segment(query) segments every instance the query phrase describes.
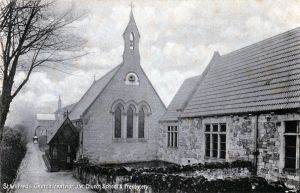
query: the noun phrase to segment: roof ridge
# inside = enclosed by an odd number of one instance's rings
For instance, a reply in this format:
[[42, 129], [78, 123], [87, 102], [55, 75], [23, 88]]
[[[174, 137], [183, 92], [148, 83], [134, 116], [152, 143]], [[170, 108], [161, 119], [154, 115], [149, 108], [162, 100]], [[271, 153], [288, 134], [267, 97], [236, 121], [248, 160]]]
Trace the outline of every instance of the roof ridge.
[[159, 122], [173, 121], [177, 121], [178, 120], [179, 112], [177, 109], [180, 105], [181, 106], [183, 105], [181, 104], [187, 100], [187, 94], [190, 93], [195, 86], [197, 81], [198, 81], [201, 76], [202, 75], [196, 75], [198, 76], [193, 76], [185, 79], [176, 92], [166, 111], [160, 119]]
[[[103, 76], [91, 84], [91, 85], [82, 96], [76, 103], [72, 108], [71, 111], [71, 113], [73, 109], [75, 109], [82, 99], [86, 96], [88, 92], [93, 86], [95, 84], [102, 80], [110, 74], [115, 70], [118, 68], [120, 68], [123, 63], [122, 63], [118, 65], [108, 72]], [[110, 81], [110, 80], [106, 83], [108, 84]], [[86, 109], [83, 111], [85, 112]], [[93, 103], [92, 101], [91, 105]], [[90, 105], [87, 108], [88, 109]], [[118, 70], [115, 72], [116, 73]], [[101, 92], [100, 90], [99, 92]]]
[[159, 100], [163, 106], [165, 110], [167, 109], [159, 94], [157, 92], [152, 83], [145, 72], [141, 65], [137, 65], [141, 68], [141, 70], [144, 74], [147, 80], [154, 91], [157, 96], [158, 96]]
[[180, 115], [181, 118], [210, 116], [213, 115], [238, 114], [250, 112], [269, 111], [277, 111], [289, 108], [295, 110], [299, 109], [300, 105], [299, 95], [300, 93], [300, 86], [295, 84], [300, 80], [298, 75], [300, 71], [300, 65], [299, 61], [300, 55], [300, 28], [297, 28], [283, 33], [222, 56], [209, 71], [203, 80], [198, 86], [197, 90], [189, 100], [187, 105], [184, 110]]
[[262, 44], [268, 42], [272, 42], [270, 41], [280, 37], [282, 38], [287, 35], [290, 34], [290, 35], [296, 33], [294, 34], [300, 33], [300, 27], [296, 27], [296, 28], [283, 32], [273, 36], [270, 36], [270, 37], [259, 41], [246, 46], [240, 48], [236, 50], [230, 52], [223, 55], [221, 56], [223, 57], [234, 54], [238, 54], [238, 53], [247, 49], [249, 49], [255, 47], [257, 48], [257, 46], [262, 45]]
[[[107, 82], [105, 85], [97, 95], [94, 99], [82, 113], [82, 115], [86, 113], [86, 112], [92, 105], [96, 100], [98, 97], [103, 91], [111, 81], [118, 72], [119, 71], [121, 67], [124, 63], [123, 62], [117, 66], [110, 71], [110, 72], [105, 75], [105, 76], [111, 73], [115, 70], [116, 70], [112, 76]], [[104, 78], [103, 76], [101, 79]]]
[[215, 51], [211, 60], [201, 75], [200, 79], [199, 79], [197, 84], [196, 85], [193, 89], [189, 96], [188, 96], [186, 101], [185, 101], [180, 109], [180, 110], [184, 110], [188, 104], [190, 100], [194, 94], [198, 89], [199, 86], [208, 73], [211, 68], [217, 61], [217, 60], [221, 58], [221, 57], [218, 51]]

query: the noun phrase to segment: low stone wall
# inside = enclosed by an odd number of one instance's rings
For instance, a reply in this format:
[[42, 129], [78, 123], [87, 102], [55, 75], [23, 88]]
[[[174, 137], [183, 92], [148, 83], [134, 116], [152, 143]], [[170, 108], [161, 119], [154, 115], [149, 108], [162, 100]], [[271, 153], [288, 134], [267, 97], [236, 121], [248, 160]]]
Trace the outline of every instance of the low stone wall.
[[[113, 166], [98, 166], [86, 163], [76, 163], [73, 172], [74, 177], [78, 179], [82, 183], [86, 185], [86, 188], [92, 189], [94, 188], [97, 192], [132, 193], [158, 193], [175, 192], [179, 193], [190, 192], [222, 192], [235, 192], [238, 190], [244, 192], [258, 192], [265, 188], [268, 190], [273, 188], [277, 192], [284, 192], [285, 186], [279, 183], [272, 186], [268, 184], [266, 180], [262, 178], [252, 176], [251, 174], [252, 166], [250, 162], [240, 161], [234, 162], [197, 164], [185, 166], [173, 165], [151, 168], [143, 167], [139, 169], [131, 167]], [[257, 189], [251, 189], [255, 186], [260, 187]]]

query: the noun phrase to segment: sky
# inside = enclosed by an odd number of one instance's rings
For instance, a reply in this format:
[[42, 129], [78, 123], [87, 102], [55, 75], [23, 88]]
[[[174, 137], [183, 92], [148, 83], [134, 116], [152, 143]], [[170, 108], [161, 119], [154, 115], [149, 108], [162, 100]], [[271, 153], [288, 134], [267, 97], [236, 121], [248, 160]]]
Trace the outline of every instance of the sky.
[[[209, 0], [205, 1], [181, 0], [135, 0], [131, 1], [103, 0], [57, 0], [54, 10], [59, 12], [71, 7], [74, 15], [80, 16], [69, 29], [84, 42], [80, 49], [88, 54], [69, 64], [57, 66], [61, 71], [45, 71], [41, 69], [33, 74], [25, 87], [13, 102], [9, 118], [8, 124], [24, 121], [24, 111], [35, 113], [50, 113], [56, 110], [58, 97], [61, 96], [63, 105], [67, 105], [78, 101], [92, 83], [94, 78], [99, 79], [110, 70], [122, 62], [122, 56], [124, 43], [122, 35], [129, 20], [130, 5], [132, 1], [134, 17], [141, 35], [140, 43], [141, 65], [166, 106], [168, 105], [184, 80], [184, 79], [201, 74], [210, 60], [215, 50], [222, 55], [278, 34], [300, 26], [300, 0], [273, 1], [261, 0]], [[22, 80], [26, 74], [19, 72], [16, 77], [16, 81]]]

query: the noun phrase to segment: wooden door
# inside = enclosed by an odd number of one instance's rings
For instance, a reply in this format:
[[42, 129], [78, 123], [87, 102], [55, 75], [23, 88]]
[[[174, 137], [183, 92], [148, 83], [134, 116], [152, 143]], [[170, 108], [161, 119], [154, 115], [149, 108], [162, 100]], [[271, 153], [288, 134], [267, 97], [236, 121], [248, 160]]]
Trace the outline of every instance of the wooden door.
[[60, 166], [61, 169], [67, 169], [67, 162], [68, 150], [67, 145], [63, 144], [61, 145], [60, 146], [60, 154], [59, 158]]

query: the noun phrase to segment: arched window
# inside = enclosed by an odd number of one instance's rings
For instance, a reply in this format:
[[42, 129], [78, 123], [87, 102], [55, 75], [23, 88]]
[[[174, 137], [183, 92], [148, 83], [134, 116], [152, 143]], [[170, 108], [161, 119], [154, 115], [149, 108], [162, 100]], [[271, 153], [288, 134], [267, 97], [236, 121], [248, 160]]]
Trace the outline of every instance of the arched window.
[[121, 118], [122, 114], [121, 116], [121, 111], [120, 107], [117, 107], [115, 111], [115, 125], [114, 123], [115, 129], [115, 138], [121, 138], [121, 121], [122, 123]]
[[134, 35], [132, 31], [130, 34], [130, 49], [133, 50], [134, 48]]
[[130, 106], [127, 111], [127, 138], [132, 138], [133, 136], [133, 110]]
[[144, 138], [144, 134], [145, 122], [145, 113], [142, 107], [139, 111], [138, 118], [138, 138]]

